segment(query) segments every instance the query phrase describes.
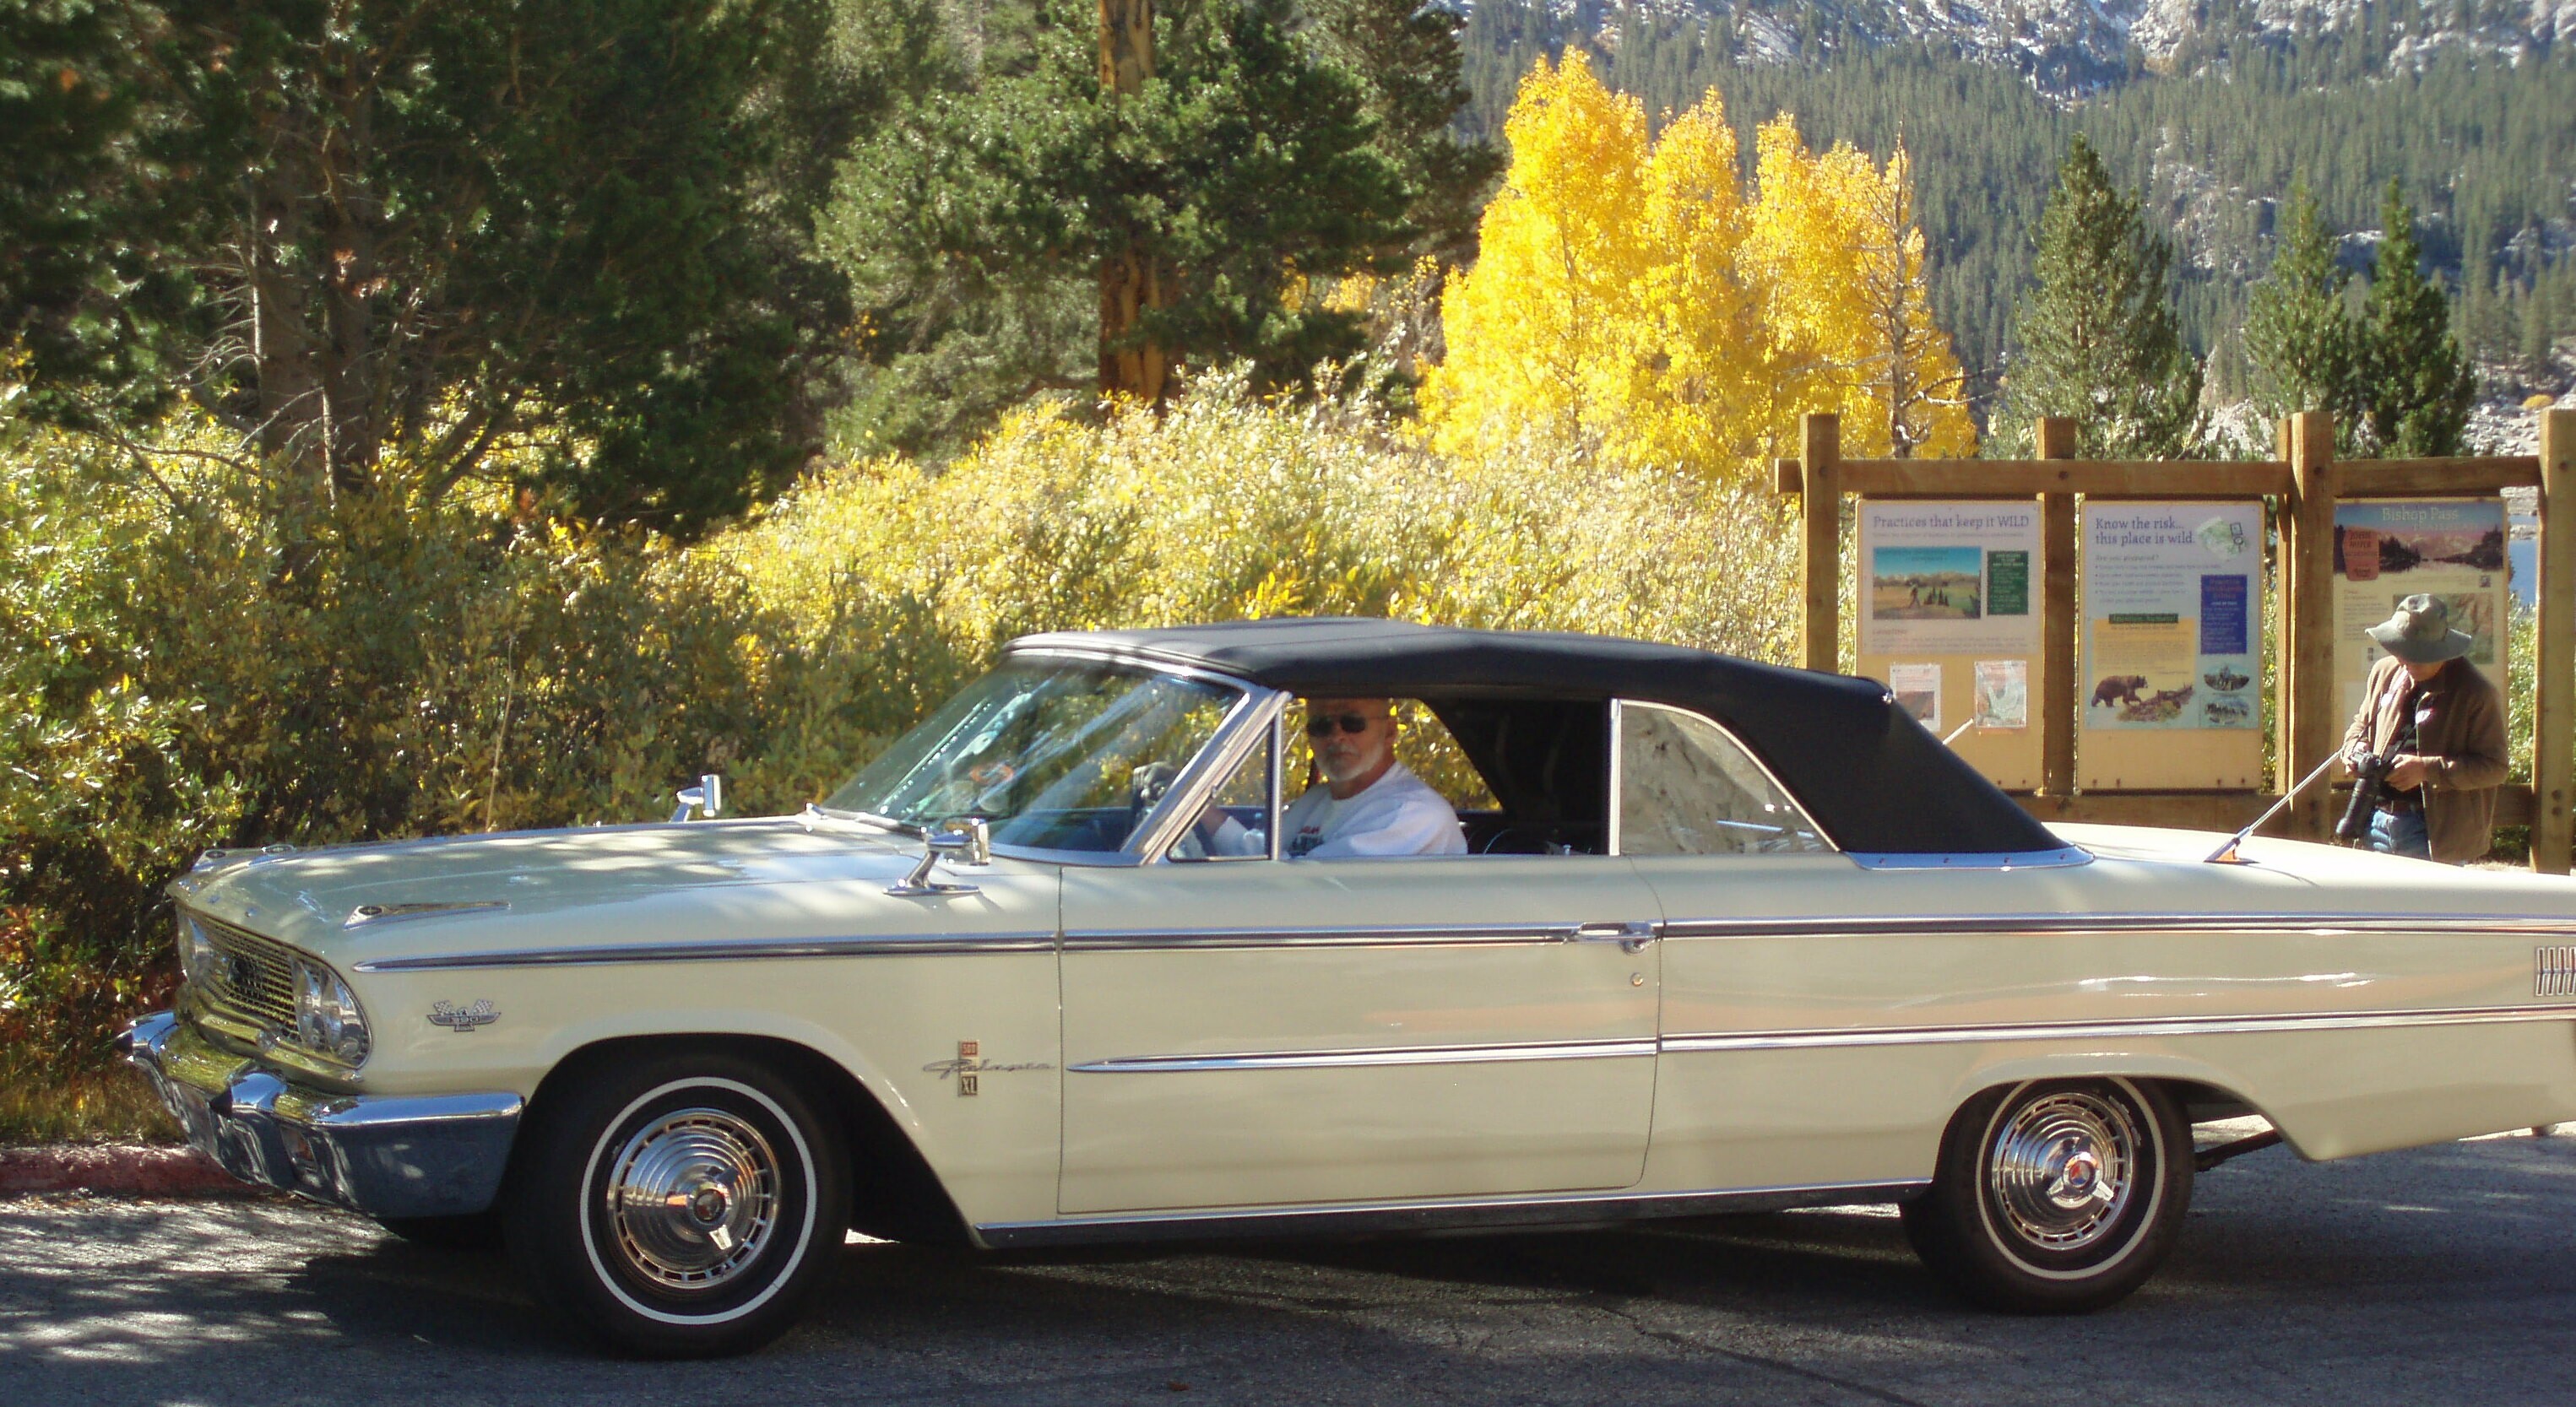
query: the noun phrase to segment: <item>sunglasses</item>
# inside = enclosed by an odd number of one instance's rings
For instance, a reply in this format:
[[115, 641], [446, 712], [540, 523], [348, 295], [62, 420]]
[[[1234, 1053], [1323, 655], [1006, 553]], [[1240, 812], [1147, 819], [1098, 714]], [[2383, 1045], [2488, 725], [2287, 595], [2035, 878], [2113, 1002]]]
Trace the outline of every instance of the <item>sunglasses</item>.
[[1361, 734], [1370, 726], [1371, 718], [1357, 713], [1345, 713], [1337, 715], [1317, 715], [1307, 719], [1306, 732], [1310, 738], [1319, 739], [1329, 736], [1337, 723], [1345, 734]]

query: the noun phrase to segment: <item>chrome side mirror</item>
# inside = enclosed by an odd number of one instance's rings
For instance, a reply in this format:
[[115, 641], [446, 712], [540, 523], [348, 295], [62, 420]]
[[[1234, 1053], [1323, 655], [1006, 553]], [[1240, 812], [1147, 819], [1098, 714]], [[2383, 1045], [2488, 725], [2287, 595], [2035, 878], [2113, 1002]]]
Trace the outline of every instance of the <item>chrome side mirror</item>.
[[931, 878], [933, 867], [944, 859], [953, 865], [982, 867], [991, 864], [989, 825], [984, 817], [965, 817], [954, 828], [931, 831], [925, 837], [925, 853], [905, 879], [887, 888], [885, 893], [898, 897], [916, 897], [977, 892], [977, 886], [936, 881]]
[[670, 819], [674, 823], [687, 822], [693, 809], [701, 813], [704, 819], [716, 819], [720, 815], [722, 804], [722, 780], [719, 774], [703, 774], [695, 786], [683, 789], [676, 793], [676, 808]]

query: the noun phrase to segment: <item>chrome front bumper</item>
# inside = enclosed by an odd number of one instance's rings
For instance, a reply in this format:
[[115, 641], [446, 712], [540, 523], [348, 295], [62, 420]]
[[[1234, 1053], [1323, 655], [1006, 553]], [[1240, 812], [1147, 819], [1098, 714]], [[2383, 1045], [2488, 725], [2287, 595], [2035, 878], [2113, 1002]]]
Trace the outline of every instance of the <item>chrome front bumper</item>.
[[497, 1194], [524, 1101], [517, 1094], [485, 1093], [420, 1096], [347, 1095], [299, 1086], [253, 1060], [218, 1049], [167, 1011], [137, 1020], [120, 1041], [129, 1060], [144, 1070], [194, 1146], [237, 1178], [378, 1217], [401, 1218], [472, 1214], [490, 1208]]

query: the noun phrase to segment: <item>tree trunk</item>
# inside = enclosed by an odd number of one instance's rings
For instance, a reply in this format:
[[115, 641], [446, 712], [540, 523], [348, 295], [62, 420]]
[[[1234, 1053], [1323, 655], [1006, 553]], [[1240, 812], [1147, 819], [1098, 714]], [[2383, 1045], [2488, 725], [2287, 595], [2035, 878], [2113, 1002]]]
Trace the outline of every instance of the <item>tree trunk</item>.
[[[1131, 230], [1126, 247], [1104, 257], [1100, 271], [1100, 322], [1098, 376], [1100, 393], [1129, 396], [1159, 405], [1165, 397], [1170, 367], [1169, 355], [1159, 342], [1141, 333], [1139, 325], [1146, 314], [1170, 306], [1173, 280], [1161, 262], [1137, 247]], [[1099, 0], [1100, 74], [1103, 88], [1119, 96], [1137, 93], [1153, 71], [1153, 12], [1151, 0]]]
[[323, 408], [330, 477], [335, 496], [362, 495], [370, 490], [382, 435], [373, 307], [378, 273], [370, 198], [359, 158], [371, 143], [371, 102], [358, 83], [334, 84], [340, 124], [327, 130], [314, 156], [321, 175], [325, 267], [320, 271], [324, 303]]
[[322, 406], [323, 392], [308, 327], [306, 293], [298, 258], [304, 205], [289, 176], [273, 175], [256, 183], [252, 201], [252, 223], [244, 250], [251, 301], [251, 343], [256, 372], [260, 449], [271, 470], [283, 476], [280, 499], [292, 507], [311, 508], [320, 505], [328, 482], [329, 464]]

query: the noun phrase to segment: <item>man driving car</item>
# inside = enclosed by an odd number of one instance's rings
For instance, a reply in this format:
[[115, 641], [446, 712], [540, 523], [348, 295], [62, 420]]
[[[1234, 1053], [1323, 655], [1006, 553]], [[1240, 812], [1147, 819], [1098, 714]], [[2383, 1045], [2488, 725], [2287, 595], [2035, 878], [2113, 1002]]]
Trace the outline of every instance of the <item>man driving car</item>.
[[1307, 789], [1287, 810], [1282, 822], [1282, 853], [1292, 858], [1319, 858], [1464, 854], [1466, 849], [1458, 818], [1447, 800], [1395, 759], [1393, 704], [1386, 698], [1317, 698], [1307, 701], [1307, 731], [1323, 781]]
[[[1307, 733], [1323, 780], [1300, 795], [1283, 816], [1282, 856], [1291, 859], [1464, 854], [1466, 849], [1459, 821], [1448, 801], [1393, 757], [1394, 721], [1390, 699], [1315, 699], [1307, 701]], [[1262, 832], [1249, 829], [1212, 801], [1175, 848], [1177, 858], [1245, 857], [1266, 852]]]

